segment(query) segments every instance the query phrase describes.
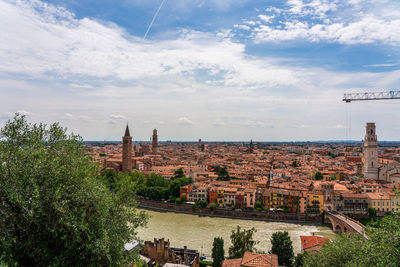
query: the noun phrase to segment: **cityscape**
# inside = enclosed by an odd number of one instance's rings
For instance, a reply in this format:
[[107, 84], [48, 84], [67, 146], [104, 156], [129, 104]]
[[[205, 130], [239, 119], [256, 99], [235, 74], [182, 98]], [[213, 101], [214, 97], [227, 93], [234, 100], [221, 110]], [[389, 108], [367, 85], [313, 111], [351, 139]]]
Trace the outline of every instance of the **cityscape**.
[[281, 0], [80, 0], [0, 0], [0, 266], [118, 266], [151, 267], [263, 267], [400, 266], [400, 2], [396, 0]]

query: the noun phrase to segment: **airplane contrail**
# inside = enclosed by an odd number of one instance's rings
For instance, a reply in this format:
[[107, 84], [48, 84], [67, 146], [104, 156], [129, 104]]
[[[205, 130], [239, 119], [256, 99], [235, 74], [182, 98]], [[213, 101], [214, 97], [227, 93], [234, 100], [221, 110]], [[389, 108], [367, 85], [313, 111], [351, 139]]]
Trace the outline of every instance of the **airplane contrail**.
[[145, 40], [155, 20], [157, 16], [165, 1], [166, 0], [162, 0], [162, 1], [158, 9], [154, 15], [152, 20], [143, 38], [143, 40]]

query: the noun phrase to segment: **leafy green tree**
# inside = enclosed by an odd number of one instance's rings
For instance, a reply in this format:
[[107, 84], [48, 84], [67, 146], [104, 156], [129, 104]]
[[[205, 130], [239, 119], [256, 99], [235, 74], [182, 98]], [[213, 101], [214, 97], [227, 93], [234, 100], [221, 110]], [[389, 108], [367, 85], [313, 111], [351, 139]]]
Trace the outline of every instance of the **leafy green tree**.
[[175, 204], [178, 205], [182, 204], [183, 203], [182, 199], [178, 197], [178, 198], [175, 199]]
[[113, 194], [97, 177], [98, 169], [87, 154], [80, 136], [66, 134], [66, 130], [56, 123], [49, 126], [42, 124], [29, 124], [25, 117], [17, 114], [12, 121], [8, 121], [0, 132], [0, 258], [6, 265], [35, 266], [120, 266], [132, 263], [134, 255], [125, 253], [123, 244], [136, 238], [136, 228], [146, 222], [145, 213], [136, 213], [135, 184], [124, 179], [119, 182], [121, 189]]
[[368, 212], [370, 218], [372, 219], [376, 218], [376, 211], [373, 207], [369, 207]]
[[213, 243], [212, 253], [213, 263], [212, 267], [221, 267], [225, 257], [224, 254], [225, 254], [224, 249], [224, 241], [222, 237], [215, 237]]
[[283, 231], [285, 232], [277, 232], [273, 233], [271, 241], [272, 247], [270, 253], [278, 255], [278, 259], [279, 265], [288, 266], [292, 266], [294, 257], [293, 247], [291, 239], [287, 231]]
[[146, 178], [146, 186], [148, 187], [152, 187], [156, 186], [161, 187], [168, 187], [169, 185], [169, 181], [164, 178], [163, 176], [152, 173], [150, 173]]
[[242, 231], [240, 226], [237, 226], [237, 229], [232, 231], [230, 236], [232, 245], [229, 249], [229, 258], [239, 258], [243, 257], [243, 256], [246, 251], [250, 252], [254, 252], [255, 250], [255, 245], [259, 243], [253, 239], [253, 234], [257, 231], [254, 227], [248, 230], [245, 229]]
[[302, 252], [304, 253], [300, 253], [296, 255], [294, 262], [294, 267], [303, 267], [304, 263], [304, 259], [306, 256], [307, 252]]
[[191, 178], [182, 177], [184, 178], [177, 178], [171, 181], [169, 185], [169, 192], [171, 196], [178, 197], [180, 196], [180, 187], [183, 186], [187, 185], [193, 182]]
[[314, 175], [314, 179], [317, 180], [322, 180], [323, 178], [323, 174], [321, 172], [317, 171]]
[[230, 176], [227, 170], [226, 171], [226, 167], [222, 167], [219, 165], [217, 165], [212, 167], [214, 172], [218, 175], [218, 180], [230, 180]]
[[197, 205], [201, 208], [206, 208], [207, 206], [207, 202], [204, 200], [199, 200], [197, 203]]
[[115, 170], [113, 169], [107, 169], [100, 175], [98, 177], [102, 182], [104, 184], [112, 191], [115, 191], [117, 182], [118, 182], [118, 176]]
[[292, 163], [291, 166], [295, 168], [296, 168], [300, 166], [299, 162], [298, 162], [296, 158]]
[[181, 168], [177, 169], [174, 173], [174, 177], [172, 178], [181, 178], [185, 177], [184, 171], [183, 168]]
[[262, 203], [260, 201], [256, 201], [255, 206], [255, 207], [258, 211], [262, 211], [263, 209]]
[[311, 253], [307, 254], [304, 259], [304, 266], [383, 266], [400, 266], [400, 217], [390, 215], [376, 221], [372, 221], [366, 228], [366, 233], [369, 239], [367, 240], [359, 234], [347, 234], [339, 235], [331, 242], [325, 244], [322, 249], [317, 254]]

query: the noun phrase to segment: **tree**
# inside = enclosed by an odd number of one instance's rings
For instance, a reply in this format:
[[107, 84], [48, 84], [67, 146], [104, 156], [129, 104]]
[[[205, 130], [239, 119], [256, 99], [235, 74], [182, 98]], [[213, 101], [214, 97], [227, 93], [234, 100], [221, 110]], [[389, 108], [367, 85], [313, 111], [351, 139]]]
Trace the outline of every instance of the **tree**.
[[253, 236], [256, 231], [254, 227], [248, 230], [244, 229], [242, 232], [240, 226], [237, 226], [237, 229], [232, 231], [230, 236], [232, 245], [229, 249], [229, 258], [239, 258], [243, 257], [243, 256], [246, 251], [251, 252], [255, 251], [255, 245], [259, 243], [258, 242], [253, 240]]
[[224, 241], [222, 237], [215, 237], [213, 243], [212, 253], [213, 263], [212, 267], [221, 267], [224, 260]]
[[291, 166], [295, 168], [296, 168], [300, 166], [299, 162], [298, 162], [296, 158], [292, 163]]
[[264, 210], [263, 209], [262, 203], [259, 201], [258, 200], [255, 204], [255, 208], [260, 211]]
[[183, 186], [187, 185], [193, 182], [191, 178], [182, 177], [184, 178], [177, 178], [171, 181], [169, 185], [169, 190], [170, 196], [179, 197], [180, 195], [180, 187]]
[[294, 257], [292, 242], [289, 235], [287, 231], [283, 231], [285, 232], [277, 232], [273, 233], [271, 241], [272, 247], [270, 253], [278, 255], [278, 257], [279, 265], [288, 266], [292, 266]]
[[175, 204], [178, 205], [182, 204], [183, 203], [182, 199], [178, 197], [178, 198], [175, 199]]
[[321, 172], [317, 171], [314, 176], [314, 179], [317, 180], [322, 180], [323, 178], [323, 174]]
[[67, 135], [66, 130], [56, 123], [49, 126], [42, 124], [29, 124], [24, 116], [16, 114], [12, 121], [8, 121], [0, 131], [0, 212], [0, 259], [5, 265], [66, 266], [118, 266], [130, 264], [134, 259], [132, 254], [125, 253], [123, 244], [137, 238], [135, 229], [147, 222], [144, 213], [136, 213], [135, 184], [124, 179], [119, 182], [120, 189], [113, 193], [96, 177], [99, 170], [87, 154], [81, 138], [74, 134]]
[[206, 208], [207, 206], [207, 202], [204, 200], [199, 200], [197, 203], [197, 205], [201, 208]]
[[218, 180], [230, 180], [230, 177], [228, 171], [227, 172], [226, 167], [222, 167], [218, 165], [212, 167], [214, 172], [218, 175]]
[[174, 173], [174, 177], [172, 178], [181, 178], [185, 177], [183, 168], [181, 168], [177, 169]]
[[115, 191], [117, 182], [118, 182], [118, 176], [115, 170], [113, 169], [107, 169], [100, 175], [98, 177], [111, 191]]
[[294, 267], [303, 267], [304, 263], [304, 259], [306, 256], [307, 252], [302, 252], [304, 253], [300, 253], [296, 255], [294, 262]]
[[373, 207], [369, 207], [368, 212], [370, 218], [372, 219], [376, 218], [376, 211]]
[[390, 215], [376, 221], [372, 221], [365, 229], [367, 235], [369, 239], [367, 240], [362, 236], [358, 234], [347, 234], [339, 235], [331, 242], [326, 243], [323, 247], [317, 254], [311, 253], [307, 254], [304, 259], [304, 266], [391, 266], [400, 266], [400, 249], [399, 245], [400, 239], [400, 217]]

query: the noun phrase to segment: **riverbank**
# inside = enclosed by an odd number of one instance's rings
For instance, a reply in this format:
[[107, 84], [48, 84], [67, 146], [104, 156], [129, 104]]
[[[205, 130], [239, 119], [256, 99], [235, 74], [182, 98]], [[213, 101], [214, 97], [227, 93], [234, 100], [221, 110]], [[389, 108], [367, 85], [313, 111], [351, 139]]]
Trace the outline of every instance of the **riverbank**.
[[271, 222], [280, 222], [301, 224], [322, 225], [326, 225], [323, 221], [323, 216], [319, 214], [305, 214], [283, 213], [273, 213], [271, 212], [267, 213], [256, 211], [250, 211], [232, 210], [215, 208], [217, 209], [201, 208], [197, 207], [195, 209], [190, 205], [183, 204], [179, 205], [176, 205], [172, 203], [167, 203], [160, 201], [158, 201], [139, 199], [139, 208], [162, 212], [168, 212], [181, 213], [201, 216], [225, 218], [247, 220]]

